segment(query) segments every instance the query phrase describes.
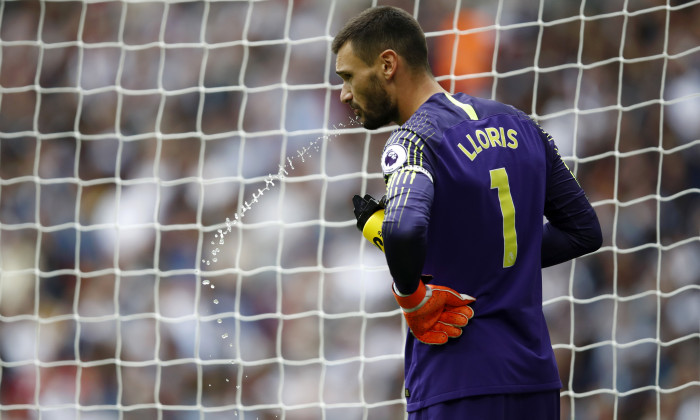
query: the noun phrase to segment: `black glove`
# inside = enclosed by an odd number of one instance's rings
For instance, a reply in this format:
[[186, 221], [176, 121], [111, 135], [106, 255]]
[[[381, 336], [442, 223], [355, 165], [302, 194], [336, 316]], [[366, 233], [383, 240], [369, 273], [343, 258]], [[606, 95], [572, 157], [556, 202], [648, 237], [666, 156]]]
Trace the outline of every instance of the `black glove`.
[[357, 227], [362, 232], [367, 221], [375, 212], [386, 207], [386, 202], [387, 198], [385, 194], [379, 201], [368, 194], [364, 196], [364, 198], [359, 195], [353, 196], [354, 213], [357, 220]]

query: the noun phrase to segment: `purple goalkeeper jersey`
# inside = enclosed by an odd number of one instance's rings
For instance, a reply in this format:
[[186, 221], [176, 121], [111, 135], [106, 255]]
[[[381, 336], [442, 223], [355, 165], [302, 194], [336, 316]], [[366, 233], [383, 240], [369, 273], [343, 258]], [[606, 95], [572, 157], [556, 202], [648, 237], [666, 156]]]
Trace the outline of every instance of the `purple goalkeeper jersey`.
[[[477, 298], [471, 306], [476, 313], [459, 337], [451, 339], [444, 345], [426, 345], [408, 333], [405, 352], [405, 380], [408, 412], [447, 400], [483, 394], [534, 392], [561, 388], [561, 384], [542, 308], [541, 268], [547, 259], [543, 253], [561, 253], [561, 249], [546, 250], [543, 246], [543, 215], [560, 227], [597, 224], [595, 214], [579, 185], [560, 157], [552, 139], [522, 111], [494, 101], [458, 94], [438, 93], [426, 101], [408, 121], [392, 133], [384, 150], [382, 164], [387, 186], [387, 206], [383, 232], [389, 268], [399, 289], [421, 273], [433, 275], [432, 283], [449, 287]], [[408, 247], [391, 247], [392, 241], [404, 240], [407, 233], [421, 240]], [[573, 256], [563, 252], [563, 261]]]

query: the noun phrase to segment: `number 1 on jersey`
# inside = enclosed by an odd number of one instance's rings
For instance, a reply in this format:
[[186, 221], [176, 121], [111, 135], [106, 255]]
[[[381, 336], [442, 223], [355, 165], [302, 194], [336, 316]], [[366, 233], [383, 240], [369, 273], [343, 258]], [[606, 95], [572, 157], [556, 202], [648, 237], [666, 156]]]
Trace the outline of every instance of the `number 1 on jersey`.
[[491, 189], [497, 189], [499, 202], [503, 220], [503, 236], [504, 244], [503, 267], [506, 268], [514, 265], [517, 257], [517, 236], [515, 226], [515, 209], [510, 189], [508, 177], [505, 168], [490, 169]]

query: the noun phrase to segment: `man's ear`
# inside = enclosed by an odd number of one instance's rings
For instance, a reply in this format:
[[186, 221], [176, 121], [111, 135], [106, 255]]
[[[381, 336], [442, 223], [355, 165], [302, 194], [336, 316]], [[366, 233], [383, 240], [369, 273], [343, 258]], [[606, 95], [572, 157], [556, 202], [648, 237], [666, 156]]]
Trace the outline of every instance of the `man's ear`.
[[393, 78], [399, 64], [399, 56], [395, 51], [391, 49], [387, 49], [379, 55], [379, 61], [382, 67], [381, 66], [382, 73], [387, 81]]

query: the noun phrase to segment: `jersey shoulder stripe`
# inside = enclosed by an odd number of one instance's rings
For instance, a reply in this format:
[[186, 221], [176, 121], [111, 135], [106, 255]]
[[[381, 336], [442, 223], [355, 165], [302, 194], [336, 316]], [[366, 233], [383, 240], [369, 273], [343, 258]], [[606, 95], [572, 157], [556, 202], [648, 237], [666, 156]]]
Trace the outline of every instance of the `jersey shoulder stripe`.
[[445, 95], [449, 101], [463, 110], [468, 116], [472, 120], [479, 120], [478, 116], [473, 106], [469, 104], [460, 102], [451, 95], [445, 92]]

